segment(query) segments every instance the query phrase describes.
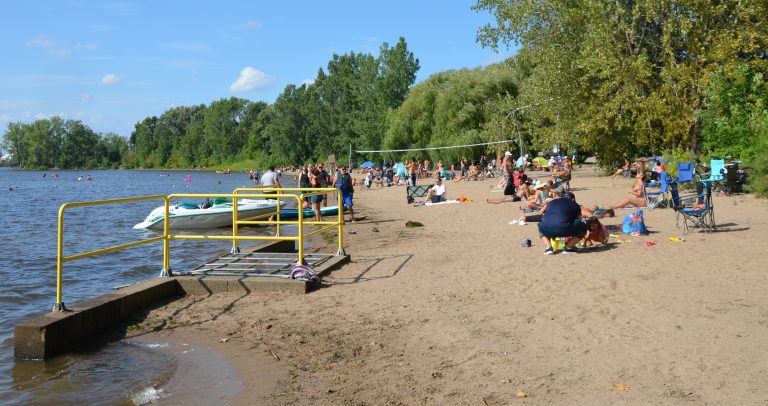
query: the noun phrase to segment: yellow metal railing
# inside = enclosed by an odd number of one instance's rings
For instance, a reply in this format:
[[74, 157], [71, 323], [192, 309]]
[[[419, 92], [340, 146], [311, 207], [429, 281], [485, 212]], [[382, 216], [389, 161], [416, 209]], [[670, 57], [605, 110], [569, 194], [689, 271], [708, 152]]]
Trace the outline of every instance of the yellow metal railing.
[[[263, 188], [240, 188], [235, 190], [233, 194], [185, 194], [157, 195], [87, 202], [66, 203], [60, 206], [58, 217], [57, 250], [57, 273], [56, 302], [52, 309], [60, 311], [65, 310], [62, 291], [63, 263], [74, 260], [104, 254], [163, 240], [163, 265], [161, 276], [171, 276], [170, 257], [170, 239], [181, 239], [232, 240], [233, 245], [232, 252], [239, 252], [239, 240], [281, 241], [298, 241], [298, 263], [304, 263], [304, 238], [311, 236], [332, 228], [338, 228], [338, 248], [337, 255], [344, 255], [343, 244], [343, 208], [341, 204], [341, 192], [334, 188], [311, 189], [262, 187]], [[151, 238], [63, 257], [64, 213], [67, 208], [103, 205], [133, 202], [161, 198], [164, 202], [164, 220], [163, 235]], [[232, 236], [225, 236], [182, 234], [171, 234], [169, 208], [171, 200], [175, 198], [210, 198], [213, 197], [232, 198], [233, 214]], [[306, 197], [328, 194], [336, 193], [339, 204], [337, 221], [305, 221], [302, 204]], [[278, 202], [274, 211], [240, 220], [238, 210], [238, 198], [267, 199], [274, 199]], [[238, 232], [240, 225], [260, 225], [258, 224], [274, 225], [278, 228], [275, 236], [241, 236]], [[295, 200], [297, 204], [298, 218], [294, 221], [280, 219], [281, 204], [284, 199]], [[280, 235], [280, 225], [296, 225], [298, 229], [296, 236]], [[304, 225], [324, 226], [305, 234]], [[243, 193], [242, 192], [258, 191], [263, 193]], [[270, 218], [264, 221], [254, 219]]]
[[165, 240], [164, 251], [164, 267], [168, 262], [168, 245], [165, 236], [161, 236], [88, 252], [64, 257], [63, 250], [64, 214], [66, 209], [74, 207], [81, 207], [124, 203], [148, 200], [160, 199], [164, 200], [166, 220], [168, 216], [168, 197], [161, 195], [153, 195], [139, 197], [96, 201], [88, 202], [80, 202], [66, 203], [60, 206], [58, 217], [57, 248], [57, 271], [56, 302], [53, 307], [54, 310], [64, 311], [62, 297], [63, 263], [87, 257], [108, 253], [140, 245], [158, 241]]
[[[276, 199], [278, 203], [277, 209], [274, 215], [275, 220], [259, 221], [254, 221], [250, 219], [242, 220], [233, 219], [233, 236], [237, 236], [239, 225], [255, 225], [264, 224], [276, 226], [276, 236], [279, 237], [281, 232], [280, 225], [298, 225], [298, 235], [303, 236], [298, 248], [299, 254], [299, 263], [303, 262], [303, 238], [317, 234], [329, 229], [336, 228], [338, 237], [338, 248], [337, 255], [344, 255], [343, 244], [343, 211], [341, 191], [337, 188], [279, 188], [268, 186], [266, 187], [244, 188], [234, 189], [233, 195], [242, 197], [241, 193], [254, 191], [271, 192], [273, 194], [266, 194], [267, 198]], [[338, 215], [336, 221], [305, 221], [302, 203], [306, 197], [324, 195], [335, 194], [338, 202]], [[298, 216], [296, 221], [281, 220], [280, 207], [281, 199], [290, 198], [300, 197], [297, 203]], [[308, 234], [304, 234], [303, 229], [304, 224], [322, 226]], [[239, 252], [238, 239], [233, 239], [233, 252]]]

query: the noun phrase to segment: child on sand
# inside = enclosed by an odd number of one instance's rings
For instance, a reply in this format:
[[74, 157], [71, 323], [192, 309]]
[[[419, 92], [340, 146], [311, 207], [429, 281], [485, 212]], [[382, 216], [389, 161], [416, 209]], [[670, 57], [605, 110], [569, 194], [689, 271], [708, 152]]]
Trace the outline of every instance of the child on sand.
[[585, 236], [584, 241], [585, 246], [592, 246], [595, 242], [603, 244], [603, 245], [607, 243], [609, 234], [607, 228], [602, 224], [598, 218], [593, 216], [587, 219], [587, 232]]

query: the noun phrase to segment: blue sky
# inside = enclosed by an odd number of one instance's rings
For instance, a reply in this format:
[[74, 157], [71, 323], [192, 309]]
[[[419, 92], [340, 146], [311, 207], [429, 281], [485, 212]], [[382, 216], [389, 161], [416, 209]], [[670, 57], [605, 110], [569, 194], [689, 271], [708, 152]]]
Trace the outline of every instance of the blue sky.
[[490, 14], [471, 11], [472, 0], [317, 1], [46, 1], [8, 2], [0, 18], [0, 133], [4, 132], [9, 122], [28, 122], [57, 115], [82, 121], [96, 131], [130, 135], [136, 122], [174, 106], [200, 104], [234, 96], [272, 103], [288, 83], [299, 84], [314, 78], [319, 68], [324, 68], [334, 53], [362, 52], [377, 55], [383, 41], [394, 45], [402, 35], [421, 64], [417, 82], [443, 70], [477, 67], [500, 61], [515, 52], [507, 49], [498, 54], [475, 43], [476, 30], [491, 19]]

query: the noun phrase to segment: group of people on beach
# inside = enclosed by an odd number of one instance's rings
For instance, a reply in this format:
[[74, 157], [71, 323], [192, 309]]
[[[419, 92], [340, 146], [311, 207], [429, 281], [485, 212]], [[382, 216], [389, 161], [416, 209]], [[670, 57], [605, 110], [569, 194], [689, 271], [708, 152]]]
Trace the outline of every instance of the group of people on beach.
[[[510, 152], [506, 152], [502, 164], [502, 178], [495, 187], [504, 190], [504, 197], [497, 199], [487, 199], [488, 203], [496, 204], [519, 201], [520, 216], [509, 224], [525, 225], [529, 222], [539, 222], [539, 235], [545, 246], [545, 255], [553, 254], [552, 238], [566, 238], [566, 243], [562, 253], [569, 254], [575, 252], [574, 246], [584, 239], [585, 244], [606, 243], [608, 234], [600, 219], [615, 216], [614, 210], [609, 208], [600, 208], [596, 206], [586, 206], [577, 204], [575, 195], [570, 190], [569, 184], [573, 164], [569, 156], [559, 160], [550, 160], [545, 172], [535, 180], [527, 175], [525, 164], [519, 166], [515, 165], [520, 160], [515, 160]], [[540, 165], [537, 169], [543, 169]]]
[[[427, 192], [423, 202], [437, 203], [446, 199], [445, 179], [460, 181], [479, 180], [494, 177], [497, 171], [501, 176], [498, 183], [491, 187], [503, 190], [503, 197], [496, 199], [487, 199], [487, 203], [498, 204], [508, 202], [519, 202], [520, 215], [509, 223], [523, 225], [532, 222], [539, 223], [538, 228], [547, 255], [554, 253], [552, 242], [562, 238], [564, 245], [563, 254], [575, 253], [574, 246], [582, 241], [587, 245], [607, 243], [608, 233], [600, 219], [615, 216], [615, 209], [630, 206], [645, 207], [644, 185], [647, 180], [643, 170], [638, 171], [635, 184], [629, 191], [630, 196], [610, 205], [605, 206], [577, 204], [575, 194], [569, 189], [574, 160], [567, 156], [550, 156], [544, 166], [541, 158], [531, 162], [523, 155], [516, 160], [508, 150], [498, 164], [495, 159], [489, 162], [484, 155], [476, 160], [462, 159], [458, 165], [458, 174], [454, 165], [449, 169], [439, 160], [433, 169], [429, 160], [421, 161], [411, 158], [402, 162], [394, 161], [362, 169], [360, 174], [364, 176], [361, 187], [365, 188], [403, 185], [414, 186], [419, 178], [434, 177], [434, 183]], [[305, 189], [335, 187], [342, 191], [342, 204], [349, 209], [353, 224], [352, 197], [356, 181], [344, 166], [338, 167], [332, 177], [325, 169], [322, 163], [301, 168], [295, 179], [298, 187]], [[327, 195], [322, 194], [306, 197], [305, 207], [312, 207], [317, 221], [322, 221], [321, 207], [328, 205]], [[627, 159], [624, 166], [611, 177], [615, 178], [633, 167]], [[535, 180], [525, 172], [529, 167], [537, 171]], [[664, 170], [662, 163], [657, 163], [658, 170]]]
[[[339, 206], [338, 210], [342, 220], [342, 224], [345, 224], [344, 215], [345, 210], [349, 212], [352, 224], [356, 223], [353, 206], [353, 199], [355, 180], [348, 171], [346, 166], [338, 166], [332, 179], [322, 162], [316, 164], [308, 164], [302, 168], [300, 172], [296, 175], [295, 180], [299, 188], [309, 190], [314, 189], [334, 187], [340, 190], [341, 194], [341, 201], [337, 203]], [[303, 207], [312, 207], [314, 212], [316, 221], [322, 221], [322, 216], [321, 207], [327, 207], [328, 203], [328, 198], [327, 194], [318, 194], [306, 197], [303, 203]]]

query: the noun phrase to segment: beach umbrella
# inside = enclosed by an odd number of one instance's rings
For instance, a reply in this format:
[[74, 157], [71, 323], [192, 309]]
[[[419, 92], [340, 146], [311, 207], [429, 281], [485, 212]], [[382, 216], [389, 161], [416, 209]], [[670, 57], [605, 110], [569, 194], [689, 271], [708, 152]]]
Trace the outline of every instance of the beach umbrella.
[[370, 161], [367, 161], [360, 165], [361, 168], [369, 168], [377, 166], [376, 164]]
[[547, 167], [548, 161], [546, 158], [542, 157], [536, 157], [538, 158], [534, 158], [533, 161], [534, 163], [538, 163], [540, 167]]

